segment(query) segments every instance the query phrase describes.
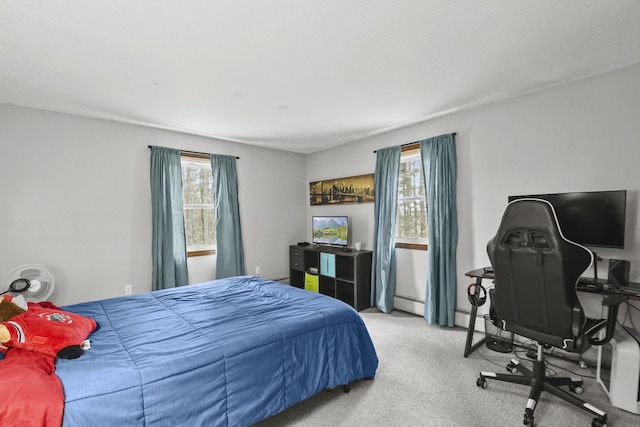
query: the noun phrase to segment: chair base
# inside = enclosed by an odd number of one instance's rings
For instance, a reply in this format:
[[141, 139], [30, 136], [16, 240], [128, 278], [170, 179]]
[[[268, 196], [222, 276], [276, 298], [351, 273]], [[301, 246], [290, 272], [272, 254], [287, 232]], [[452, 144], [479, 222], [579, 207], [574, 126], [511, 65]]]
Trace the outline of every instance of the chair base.
[[[583, 379], [575, 377], [546, 377], [544, 359], [540, 350], [538, 360], [534, 361], [533, 370], [521, 365], [518, 360], [512, 359], [506, 369], [513, 374], [505, 374], [481, 371], [476, 383], [478, 387], [487, 388], [487, 379], [531, 386], [528, 402], [525, 409], [523, 425], [534, 426], [534, 412], [541, 393], [545, 391], [576, 406], [588, 412], [595, 417], [592, 421], [592, 427], [607, 427], [607, 413], [578, 398], [572, 393], [558, 387], [567, 385], [571, 391], [577, 394], [582, 393]], [[518, 371], [523, 375], [516, 374]]]

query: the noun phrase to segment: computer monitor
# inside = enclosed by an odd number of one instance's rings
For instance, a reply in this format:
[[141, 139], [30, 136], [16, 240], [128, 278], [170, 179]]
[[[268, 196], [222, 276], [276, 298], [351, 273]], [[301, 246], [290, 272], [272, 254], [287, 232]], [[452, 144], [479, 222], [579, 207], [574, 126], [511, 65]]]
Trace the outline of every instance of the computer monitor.
[[626, 209], [626, 190], [610, 191], [576, 192], [563, 193], [528, 195], [510, 196], [509, 201], [525, 198], [536, 198], [549, 201], [554, 207], [563, 235], [571, 241], [590, 247], [624, 248]]

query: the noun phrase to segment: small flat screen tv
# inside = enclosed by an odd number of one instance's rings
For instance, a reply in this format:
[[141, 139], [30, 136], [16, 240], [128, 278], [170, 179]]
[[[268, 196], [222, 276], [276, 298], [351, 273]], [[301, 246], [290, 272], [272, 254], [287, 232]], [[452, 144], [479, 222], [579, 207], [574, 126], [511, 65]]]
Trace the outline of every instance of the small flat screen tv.
[[349, 238], [349, 231], [348, 216], [312, 216], [312, 242], [315, 244], [321, 244], [341, 246], [348, 246]]
[[578, 192], [516, 196], [510, 196], [509, 201], [525, 198], [537, 198], [549, 201], [554, 207], [562, 233], [567, 239], [585, 246], [615, 248], [624, 249], [626, 210], [626, 190], [611, 191]]

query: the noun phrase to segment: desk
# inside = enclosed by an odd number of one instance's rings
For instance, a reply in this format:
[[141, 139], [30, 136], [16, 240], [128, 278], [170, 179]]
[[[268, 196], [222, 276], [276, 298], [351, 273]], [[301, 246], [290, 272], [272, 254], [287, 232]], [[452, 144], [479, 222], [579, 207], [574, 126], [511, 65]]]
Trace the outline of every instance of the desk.
[[640, 300], [640, 283], [634, 282], [630, 282], [625, 286], [619, 286], [608, 284], [607, 280], [582, 277], [578, 281], [576, 289], [581, 292], [592, 293], [608, 296], [611, 295], [622, 295], [626, 296], [630, 299], [636, 300]]
[[[597, 279], [583, 277], [579, 279], [576, 289], [581, 292], [597, 294], [606, 296], [613, 295], [623, 295], [628, 297], [629, 299], [640, 300], [640, 283], [635, 282], [631, 282], [626, 286], [614, 286], [607, 283], [605, 279]], [[473, 335], [475, 331], [475, 326], [477, 310], [477, 305], [472, 305], [470, 316], [468, 331], [464, 354], [465, 358], [486, 342], [484, 337], [473, 345]], [[491, 280], [495, 279], [492, 270], [487, 272], [485, 268], [481, 268], [467, 272], [465, 275], [476, 279], [476, 284], [481, 284], [484, 279]]]
[[[476, 315], [478, 306], [476, 305], [472, 305], [465, 348], [464, 355], [465, 358], [486, 342], [484, 337], [473, 345], [473, 337], [475, 330]], [[475, 269], [464, 274], [469, 277], [475, 278], [475, 284], [481, 285], [483, 279], [493, 280], [494, 278], [493, 272], [486, 271], [485, 268]]]

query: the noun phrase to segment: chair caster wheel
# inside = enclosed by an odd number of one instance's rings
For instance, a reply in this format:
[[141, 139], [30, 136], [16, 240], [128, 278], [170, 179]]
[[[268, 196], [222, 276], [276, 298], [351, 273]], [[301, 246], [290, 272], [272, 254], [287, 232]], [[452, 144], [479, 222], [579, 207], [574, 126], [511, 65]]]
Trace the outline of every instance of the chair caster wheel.
[[570, 390], [575, 393], [577, 394], [581, 394], [585, 391], [584, 390], [582, 386], [570, 386]]
[[518, 368], [515, 364], [511, 363], [510, 363], [506, 366], [506, 370], [511, 373], [514, 374], [518, 373]]
[[523, 425], [532, 426], [534, 425], [534, 419], [533, 415], [530, 415], [526, 413], [524, 414]]
[[487, 387], [487, 382], [485, 378], [481, 377], [479, 377], [476, 382], [476, 385], [480, 388], [486, 389]]
[[592, 427], [607, 427], [607, 423], [606, 420], [602, 420], [598, 418], [594, 418], [591, 423]]

